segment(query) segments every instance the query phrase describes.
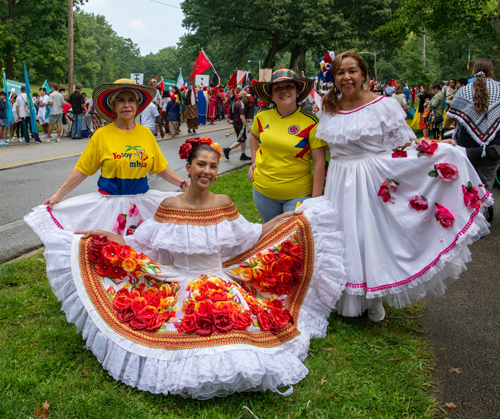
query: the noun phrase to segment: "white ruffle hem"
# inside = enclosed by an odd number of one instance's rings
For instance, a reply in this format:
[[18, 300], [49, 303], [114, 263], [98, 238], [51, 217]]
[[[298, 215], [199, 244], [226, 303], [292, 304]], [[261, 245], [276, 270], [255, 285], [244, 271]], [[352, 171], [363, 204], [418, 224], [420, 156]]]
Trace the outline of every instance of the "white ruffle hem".
[[[79, 238], [68, 231], [58, 230], [41, 237], [46, 247], [47, 275], [54, 294], [62, 303], [62, 308], [69, 322], [74, 323], [85, 339], [87, 345], [110, 375], [128, 385], [153, 393], [174, 394], [203, 400], [216, 396], [220, 397], [243, 391], [271, 391], [290, 395], [291, 389], [281, 393], [278, 388], [294, 385], [305, 377], [309, 371], [300, 361], [306, 357], [310, 337], [324, 336], [326, 332], [327, 318], [342, 293], [346, 280], [343, 257], [343, 235], [335, 229], [338, 216], [325, 198], [307, 200], [302, 207], [311, 227], [314, 243], [314, 268], [309, 288], [302, 305], [297, 326], [301, 335], [279, 347], [269, 348], [240, 344], [181, 350], [169, 350], [146, 347], [125, 338], [110, 328], [95, 309], [83, 285], [78, 258]], [[220, 267], [204, 266], [223, 278], [228, 276], [221, 268], [221, 254], [227, 259], [238, 254], [228, 246], [234, 244], [235, 233], [246, 232], [236, 249], [251, 247], [259, 237], [261, 228], [249, 223], [241, 216], [233, 222], [226, 221], [212, 226], [200, 227], [162, 223], [151, 220], [139, 228], [134, 236], [127, 236], [127, 244], [136, 246], [138, 251], [151, 252], [160, 258], [159, 263], [175, 263], [170, 269], [178, 271], [177, 279], [183, 276], [191, 280], [203, 258], [209, 265], [217, 261]], [[205, 234], [186, 238], [186, 227], [205, 229]], [[211, 254], [199, 254], [199, 247], [219, 252]], [[175, 243], [178, 253], [168, 250]], [[154, 233], [152, 225], [157, 225]]]

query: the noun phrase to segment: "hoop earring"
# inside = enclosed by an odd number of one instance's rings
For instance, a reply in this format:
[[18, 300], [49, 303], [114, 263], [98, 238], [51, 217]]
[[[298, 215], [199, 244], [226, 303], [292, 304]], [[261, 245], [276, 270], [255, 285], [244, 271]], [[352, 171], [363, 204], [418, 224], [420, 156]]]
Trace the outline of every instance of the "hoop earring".
[[189, 171], [187, 176], [189, 177], [187, 178], [191, 178], [191, 174]]

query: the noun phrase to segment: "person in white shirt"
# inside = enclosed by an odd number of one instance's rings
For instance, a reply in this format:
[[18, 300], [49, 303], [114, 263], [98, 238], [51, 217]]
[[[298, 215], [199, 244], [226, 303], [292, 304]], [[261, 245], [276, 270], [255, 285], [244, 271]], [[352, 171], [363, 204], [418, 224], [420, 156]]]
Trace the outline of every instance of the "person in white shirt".
[[[21, 94], [17, 95], [16, 103], [18, 114], [19, 119], [21, 120], [24, 139], [24, 141], [20, 139], [19, 142], [23, 142], [30, 143], [29, 129], [30, 121], [30, 117], [29, 112], [27, 108], [27, 100], [26, 87], [22, 85], [21, 90]], [[41, 143], [37, 133], [34, 133], [35, 137], [35, 143]]]
[[63, 112], [62, 107], [65, 103], [64, 97], [59, 91], [58, 85], [54, 84], [52, 87], [52, 91], [49, 96], [49, 106], [51, 106], [51, 114], [49, 118], [48, 134], [48, 138], [49, 142], [52, 131], [54, 123], [57, 125], [57, 135], [56, 142], [59, 142], [62, 134], [62, 121], [64, 113]]
[[[48, 120], [50, 113], [50, 107], [48, 106], [49, 102], [49, 97], [46, 93], [46, 89], [41, 87], [38, 103], [38, 118], [39, 122], [42, 127], [45, 134], [47, 134], [48, 130]], [[40, 140], [45, 141], [46, 137]]]
[[156, 124], [157, 122], [160, 129], [160, 134], [163, 139], [164, 135], [163, 129], [160, 117], [157, 107], [155, 103], [151, 102], [144, 110], [140, 115], [141, 125], [142, 125], [150, 129], [154, 137], [156, 134], [155, 122]]

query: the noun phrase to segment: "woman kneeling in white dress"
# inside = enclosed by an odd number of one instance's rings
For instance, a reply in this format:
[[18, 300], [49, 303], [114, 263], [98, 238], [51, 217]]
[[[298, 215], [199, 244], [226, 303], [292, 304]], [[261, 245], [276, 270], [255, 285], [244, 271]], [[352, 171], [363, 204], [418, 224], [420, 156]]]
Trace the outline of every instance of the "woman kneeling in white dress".
[[245, 391], [268, 390], [279, 392], [278, 387], [292, 385], [303, 379], [308, 371], [301, 361], [306, 358], [310, 337], [325, 337], [328, 315], [341, 295], [346, 279], [343, 264], [343, 235], [334, 228], [338, 215], [324, 198], [310, 199], [295, 212], [288, 212], [263, 225], [249, 223], [240, 215], [229, 197], [212, 193], [207, 189], [216, 179], [221, 150], [208, 138], [187, 139], [179, 154], [188, 161], [186, 167], [191, 178], [191, 185], [186, 193], [165, 199], [153, 217], [138, 227], [134, 235], [125, 238], [99, 230], [80, 232], [83, 236], [64, 231], [56, 231], [43, 237], [46, 248], [47, 272], [53, 291], [62, 302], [67, 318], [81, 330], [87, 346], [115, 379], [145, 391], [204, 399]]

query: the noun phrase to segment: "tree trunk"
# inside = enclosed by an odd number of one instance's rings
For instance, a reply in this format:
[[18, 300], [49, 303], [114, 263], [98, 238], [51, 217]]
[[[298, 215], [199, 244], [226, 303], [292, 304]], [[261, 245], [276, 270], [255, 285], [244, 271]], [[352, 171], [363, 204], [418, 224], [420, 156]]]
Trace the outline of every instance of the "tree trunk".
[[302, 76], [302, 72], [305, 76], [306, 72], [306, 49], [301, 49], [298, 62], [298, 68], [300, 72], [300, 76]]
[[68, 0], [68, 96], [73, 92], [73, 0]]
[[264, 61], [263, 68], [273, 68], [275, 64], [274, 59], [276, 54], [279, 50], [280, 30], [275, 29], [273, 33], [273, 37], [271, 46], [266, 57]]
[[301, 50], [300, 46], [295, 46], [291, 51], [291, 56], [290, 60], [289, 69], [290, 69], [296, 72], [297, 70], [300, 54]]

